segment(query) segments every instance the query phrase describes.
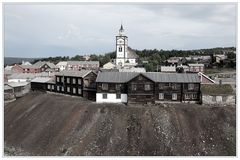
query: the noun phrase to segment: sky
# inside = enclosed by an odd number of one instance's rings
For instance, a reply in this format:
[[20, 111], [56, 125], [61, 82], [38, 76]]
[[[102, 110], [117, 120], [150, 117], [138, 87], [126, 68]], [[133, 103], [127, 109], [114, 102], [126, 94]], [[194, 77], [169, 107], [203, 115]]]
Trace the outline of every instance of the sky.
[[72, 5], [62, 4], [38, 4], [34, 5], [26, 4], [4, 4], [4, 57], [27, 57], [32, 58], [56, 56], [70, 56], [92, 54], [101, 54], [114, 51], [116, 43], [115, 39], [122, 22], [126, 34], [128, 37], [128, 43], [131, 48], [140, 50], [145, 49], [157, 49], [170, 50], [175, 49], [179, 50], [198, 49], [218, 47], [229, 47], [236, 46], [236, 9], [236, 5], [232, 4], [165, 4], [149, 5], [145, 4], [119, 5], [106, 5], [100, 4], [96, 5], [88, 4], [76, 4]]

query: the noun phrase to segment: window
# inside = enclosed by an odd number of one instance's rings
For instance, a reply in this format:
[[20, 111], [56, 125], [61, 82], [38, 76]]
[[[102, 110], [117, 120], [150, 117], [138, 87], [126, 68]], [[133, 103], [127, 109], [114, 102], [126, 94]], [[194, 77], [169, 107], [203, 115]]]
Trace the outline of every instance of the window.
[[116, 94], [116, 99], [121, 99], [121, 94]]
[[194, 99], [197, 99], [197, 94], [192, 94], [192, 98]]
[[64, 82], [64, 77], [61, 77], [61, 82]]
[[175, 90], [177, 89], [177, 84], [172, 84], [172, 89]]
[[77, 88], [73, 87], [73, 94], [76, 94], [76, 89]]
[[119, 50], [119, 52], [122, 52], [122, 47], [120, 45]]
[[67, 92], [70, 92], [70, 87], [67, 87]]
[[172, 100], [177, 100], [177, 93], [173, 93], [172, 96]]
[[160, 100], [164, 99], [164, 93], [159, 93], [159, 98]]
[[142, 80], [142, 76], [140, 76], [139, 75], [138, 80]]
[[118, 92], [121, 88], [121, 84], [116, 84], [116, 90], [118, 90]]
[[58, 76], [57, 78], [57, 82], [61, 81], [60, 80]]
[[81, 84], [82, 83], [81, 79], [78, 79], [78, 84]]
[[144, 85], [145, 91], [149, 91], [151, 87], [150, 88], [150, 84], [146, 84]]
[[82, 94], [82, 92], [81, 88], [78, 88], [78, 94]]
[[164, 87], [165, 86], [161, 83], [159, 83], [158, 87], [159, 85], [159, 89], [163, 89]]
[[52, 90], [54, 90], [54, 85], [52, 85]]
[[107, 94], [102, 94], [102, 98], [104, 99], [107, 99]]
[[51, 89], [51, 85], [49, 83], [48, 85], [48, 89]]
[[171, 87], [171, 83], [165, 83], [166, 88], [167, 87]]
[[132, 90], [135, 91], [137, 90], [137, 85], [136, 84], [132, 84], [131, 87]]
[[62, 91], [64, 91], [64, 87], [62, 85]]
[[104, 83], [102, 85], [102, 90], [108, 90], [108, 84]]
[[76, 84], [76, 78], [72, 78], [73, 85], [74, 84]]
[[188, 90], [193, 90], [194, 88], [194, 84], [190, 84], [192, 83], [188, 84]]
[[185, 99], [190, 99], [191, 98], [191, 94], [187, 94], [189, 93], [185, 94]]
[[60, 87], [58, 85], [57, 87], [57, 91], [60, 91]]
[[67, 78], [67, 83], [70, 83], [70, 78]]

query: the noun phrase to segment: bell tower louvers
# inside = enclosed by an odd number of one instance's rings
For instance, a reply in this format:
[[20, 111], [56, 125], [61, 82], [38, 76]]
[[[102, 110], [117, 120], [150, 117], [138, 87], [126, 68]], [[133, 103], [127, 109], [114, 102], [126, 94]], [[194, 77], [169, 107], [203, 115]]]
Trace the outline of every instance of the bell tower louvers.
[[128, 46], [128, 37], [124, 34], [124, 30], [122, 25], [121, 23], [121, 27], [120, 27], [118, 35], [116, 37], [116, 65], [118, 66], [122, 66], [122, 68], [125, 64], [127, 57], [128, 50], [127, 52]]

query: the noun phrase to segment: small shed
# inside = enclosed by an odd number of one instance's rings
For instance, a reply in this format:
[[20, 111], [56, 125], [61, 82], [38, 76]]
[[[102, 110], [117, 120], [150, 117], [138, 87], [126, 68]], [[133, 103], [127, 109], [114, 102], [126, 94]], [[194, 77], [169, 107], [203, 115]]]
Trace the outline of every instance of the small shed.
[[4, 84], [4, 100], [11, 100], [15, 98], [14, 93], [14, 88], [7, 84]]
[[48, 82], [52, 80], [52, 78], [46, 77], [36, 77], [38, 78], [34, 78], [31, 82], [31, 88], [33, 91], [36, 90], [45, 91], [47, 90], [47, 86]]

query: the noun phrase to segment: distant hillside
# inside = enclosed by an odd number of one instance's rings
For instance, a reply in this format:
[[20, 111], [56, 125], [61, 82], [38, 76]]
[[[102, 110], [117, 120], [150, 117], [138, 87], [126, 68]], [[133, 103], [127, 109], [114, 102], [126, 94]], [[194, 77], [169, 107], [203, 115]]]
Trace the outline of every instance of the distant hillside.
[[35, 61], [33, 60], [39, 59], [41, 58], [22, 58], [18, 57], [20, 58], [16, 57], [4, 57], [4, 66], [9, 65], [11, 65], [17, 63], [21, 63], [23, 61], [28, 61], [32, 63], [33, 62]]

